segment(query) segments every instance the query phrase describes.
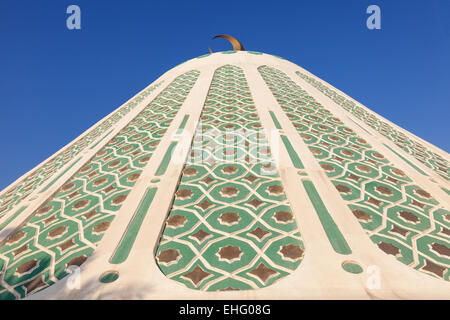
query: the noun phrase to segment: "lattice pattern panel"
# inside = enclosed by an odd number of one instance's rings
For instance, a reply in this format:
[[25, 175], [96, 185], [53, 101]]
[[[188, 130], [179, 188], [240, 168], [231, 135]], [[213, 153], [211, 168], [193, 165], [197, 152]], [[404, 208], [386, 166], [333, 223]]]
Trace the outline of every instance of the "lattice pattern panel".
[[430, 150], [425, 146], [381, 119], [374, 114], [361, 107], [354, 101], [346, 98], [312, 77], [298, 71], [297, 70], [296, 74], [309, 83], [320, 91], [326, 96], [375, 130], [393, 142], [405, 152], [412, 155], [419, 161], [435, 171], [444, 178], [448, 180], [450, 179], [450, 169], [449, 162], [442, 156]]
[[199, 75], [199, 71], [190, 71], [178, 77], [122, 130], [49, 199], [37, 210], [32, 215], [31, 219], [22, 227], [7, 238], [5, 243], [0, 247], [0, 299], [11, 299], [25, 296], [47, 287], [66, 276], [68, 268], [73, 265], [80, 266], [93, 252], [136, 182], [145, 165], [149, 160]]
[[156, 255], [157, 262], [163, 273], [169, 278], [180, 282], [190, 288], [208, 291], [235, 290], [248, 290], [268, 286], [291, 273], [301, 263], [304, 253], [304, 246], [280, 179], [272, 159], [271, 153], [242, 70], [235, 66], [226, 65], [216, 70], [201, 116], [201, 125], [195, 134], [188, 161], [183, 171]]
[[77, 140], [64, 150], [42, 165], [37, 168], [32, 172], [17, 183], [6, 192], [0, 196], [0, 218], [12, 210], [14, 206], [24, 200], [27, 196], [53, 176], [56, 172], [77, 155], [87, 147], [91, 145], [99, 137], [127, 114], [158, 87], [163, 83], [161, 82], [149, 87], [143, 91], [134, 99], [122, 107], [83, 137]]
[[363, 139], [344, 124], [291, 80], [285, 73], [272, 67], [262, 66], [259, 71], [281, 107], [322, 167], [355, 217], [366, 231], [370, 238], [381, 250], [407, 265], [433, 276], [449, 281], [450, 273], [450, 212], [442, 208], [432, 195], [417, 185], [401, 170], [395, 167], [381, 154], [375, 150]]

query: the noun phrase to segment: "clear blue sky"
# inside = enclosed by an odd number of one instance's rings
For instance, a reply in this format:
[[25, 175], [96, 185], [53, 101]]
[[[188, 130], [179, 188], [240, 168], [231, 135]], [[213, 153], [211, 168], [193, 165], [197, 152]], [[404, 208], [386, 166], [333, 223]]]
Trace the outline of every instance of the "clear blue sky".
[[[212, 36], [223, 33], [237, 36], [247, 49], [279, 55], [305, 68], [397, 124], [447, 151], [450, 151], [450, 0], [397, 0], [393, 1], [365, 0], [325, 1], [321, 0], [265, 1], [232, 0], [214, 1], [158, 1], [42, 0], [38, 1], [0, 0], [0, 134], [2, 138], [0, 158], [0, 190], [81, 134], [93, 124], [149, 84], [166, 71], [184, 61], [208, 52], [208, 44], [215, 51], [229, 50], [230, 46], [224, 39], [210, 40]], [[66, 8], [72, 4], [79, 5], [82, 13], [81, 30], [71, 31], [66, 28]], [[365, 10], [372, 3], [381, 7], [381, 30], [367, 30]]]

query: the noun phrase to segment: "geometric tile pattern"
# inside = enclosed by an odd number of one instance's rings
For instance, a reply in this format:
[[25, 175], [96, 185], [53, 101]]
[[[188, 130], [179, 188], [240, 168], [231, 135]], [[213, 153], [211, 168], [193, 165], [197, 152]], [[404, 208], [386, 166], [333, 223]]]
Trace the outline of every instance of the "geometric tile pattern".
[[235, 66], [226, 65], [216, 69], [200, 119], [201, 123], [195, 132], [188, 160], [183, 170], [180, 183], [175, 193], [173, 205], [169, 213], [155, 258], [161, 270], [168, 278], [180, 282], [189, 288], [207, 291], [238, 290], [250, 290], [268, 286], [291, 273], [302, 261], [305, 249], [294, 217], [286, 197], [261, 124], [242, 69]]
[[22, 179], [0, 196], [0, 218], [5, 215], [37, 188], [43, 184], [68, 162], [93, 143], [100, 136], [127, 114], [146, 97], [163, 83], [161, 82], [147, 88], [131, 101], [122, 107], [80, 139], [75, 140], [72, 144], [63, 150], [40, 166], [36, 168], [29, 174]]
[[347, 99], [314, 78], [298, 71], [297, 74], [299, 76], [347, 111], [384, 136], [388, 139], [392, 141], [405, 152], [412, 155], [419, 161], [435, 171], [445, 179], [450, 180], [450, 166], [447, 160], [438, 154], [428, 149], [422, 144], [413, 138], [408, 136], [391, 125], [381, 119], [374, 114], [361, 107], [351, 99]]
[[159, 143], [199, 75], [199, 71], [190, 71], [178, 77], [147, 106], [71, 178], [37, 210], [31, 216], [27, 223], [9, 236], [0, 248], [0, 299], [9, 299], [20, 298], [45, 288], [66, 276], [68, 268], [73, 265], [81, 265], [93, 252], [139, 177], [141, 172]]
[[258, 69], [275, 98], [327, 175], [353, 214], [378, 248], [405, 264], [422, 272], [447, 281], [450, 281], [450, 212], [441, 208], [437, 200], [428, 192], [417, 185], [401, 170], [393, 166], [388, 159], [374, 149], [351, 129], [345, 126], [341, 120], [336, 117], [296, 84], [282, 71], [266, 66], [262, 66]]

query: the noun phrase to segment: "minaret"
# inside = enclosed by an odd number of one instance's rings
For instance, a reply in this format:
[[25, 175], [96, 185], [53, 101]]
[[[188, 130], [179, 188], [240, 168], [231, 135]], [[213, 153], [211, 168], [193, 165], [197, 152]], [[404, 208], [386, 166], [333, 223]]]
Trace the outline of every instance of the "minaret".
[[185, 62], [170, 70], [69, 144], [0, 193], [0, 299], [373, 299], [450, 299], [450, 189], [449, 154], [392, 123], [296, 64], [274, 55], [244, 50], [243, 44], [231, 36], [219, 35], [231, 42], [234, 50], [206, 54]]

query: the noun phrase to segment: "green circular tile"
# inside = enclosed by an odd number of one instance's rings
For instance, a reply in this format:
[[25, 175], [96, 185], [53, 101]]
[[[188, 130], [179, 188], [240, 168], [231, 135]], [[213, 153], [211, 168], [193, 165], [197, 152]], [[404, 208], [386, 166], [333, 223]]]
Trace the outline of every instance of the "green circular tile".
[[119, 272], [112, 270], [111, 270], [104, 272], [100, 277], [100, 282], [105, 283], [111, 283], [115, 281], [119, 278]]
[[346, 271], [350, 273], [357, 274], [359, 274], [363, 272], [363, 269], [359, 263], [355, 261], [351, 260], [347, 260], [342, 263], [342, 268]]

